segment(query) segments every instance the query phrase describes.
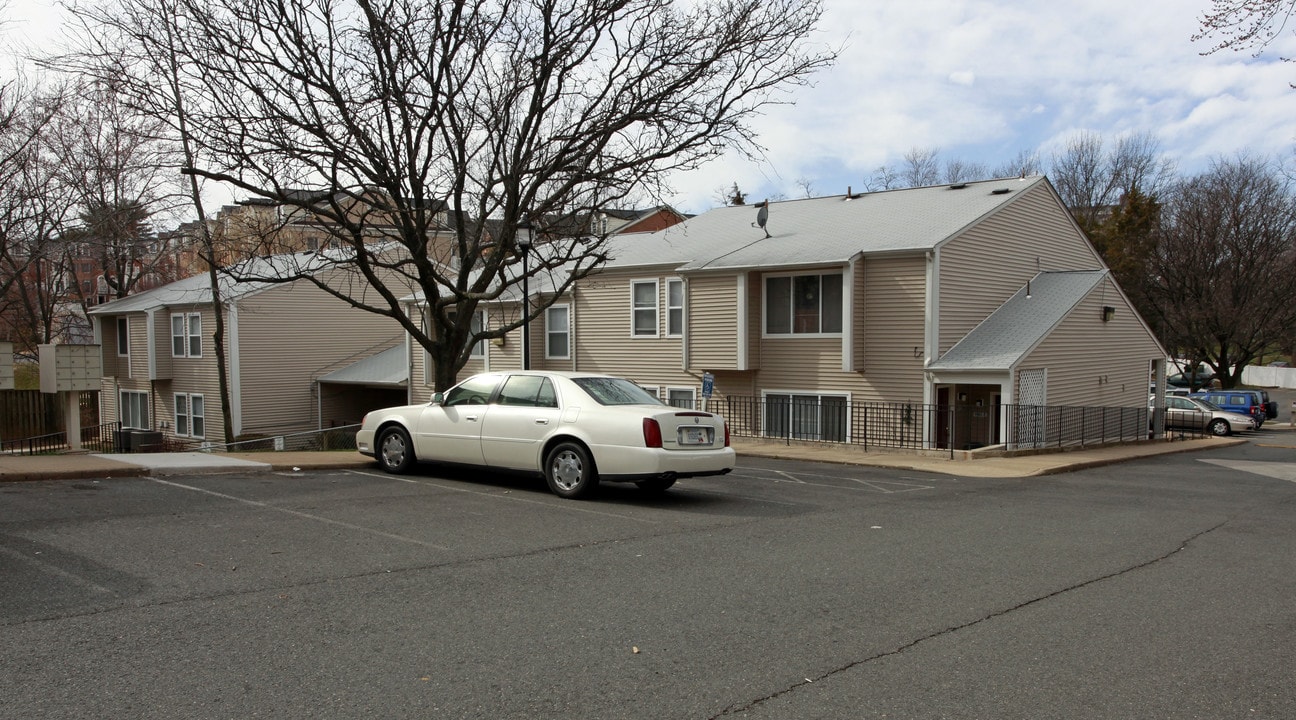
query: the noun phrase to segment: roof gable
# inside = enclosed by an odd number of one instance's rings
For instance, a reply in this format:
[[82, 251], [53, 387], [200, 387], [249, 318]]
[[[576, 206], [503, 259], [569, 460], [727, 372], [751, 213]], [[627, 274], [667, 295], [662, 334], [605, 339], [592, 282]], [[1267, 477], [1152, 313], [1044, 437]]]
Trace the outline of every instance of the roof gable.
[[1041, 272], [937, 360], [929, 365], [929, 370], [1009, 370], [1050, 334], [1075, 307], [1109, 275], [1107, 270], [1059, 271]]

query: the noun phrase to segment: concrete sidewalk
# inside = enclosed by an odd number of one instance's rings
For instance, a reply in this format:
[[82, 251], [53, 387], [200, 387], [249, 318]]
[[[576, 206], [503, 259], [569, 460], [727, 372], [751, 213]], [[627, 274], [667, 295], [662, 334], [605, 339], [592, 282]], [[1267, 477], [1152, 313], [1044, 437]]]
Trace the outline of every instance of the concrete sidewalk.
[[[947, 455], [900, 452], [865, 451], [861, 447], [823, 444], [784, 444], [735, 437], [732, 444], [740, 457], [759, 457], [848, 464], [972, 477], [1027, 477], [1047, 475], [1159, 455], [1218, 448], [1248, 442], [1242, 438], [1214, 438], [1121, 445], [1011, 457], [976, 457], [972, 459], [952, 459]], [[0, 456], [0, 482], [57, 479], [133, 477], [207, 473], [268, 471], [289, 472], [322, 469], [361, 469], [379, 471], [374, 460], [351, 451], [286, 451], [280, 452], [214, 453], [195, 452], [116, 454], [71, 454], [28, 456]]]

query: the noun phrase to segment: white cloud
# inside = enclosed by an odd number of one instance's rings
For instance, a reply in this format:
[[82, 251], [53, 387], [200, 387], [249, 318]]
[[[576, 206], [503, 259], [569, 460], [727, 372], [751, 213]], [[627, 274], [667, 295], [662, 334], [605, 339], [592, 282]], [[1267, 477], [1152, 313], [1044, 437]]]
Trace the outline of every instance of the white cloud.
[[[896, 163], [910, 148], [940, 148], [941, 158], [980, 161], [992, 167], [1024, 150], [1039, 150], [1044, 157], [1076, 131], [1086, 130], [1111, 138], [1130, 132], [1152, 132], [1186, 172], [1203, 167], [1213, 157], [1247, 151], [1261, 155], [1287, 155], [1296, 143], [1296, 89], [1296, 63], [1282, 63], [1278, 57], [1296, 55], [1296, 36], [1286, 35], [1259, 58], [1231, 52], [1202, 56], [1207, 44], [1190, 42], [1206, 3], [1184, 5], [1180, 0], [1084, 0], [1068, 3], [1022, 3], [1009, 0], [909, 0], [905, 3], [828, 0], [817, 41], [843, 48], [839, 62], [794, 94], [796, 105], [773, 107], [754, 123], [766, 152], [758, 163], [733, 153], [675, 179], [675, 203], [687, 211], [702, 211], [715, 203], [716, 190], [738, 183], [754, 200], [776, 195], [799, 197], [798, 178], [809, 178], [820, 194], [844, 193], [848, 185], [858, 190], [881, 163]], [[33, 22], [9, 28], [11, 38], [48, 34], [53, 0], [10, 0], [9, 17]]]

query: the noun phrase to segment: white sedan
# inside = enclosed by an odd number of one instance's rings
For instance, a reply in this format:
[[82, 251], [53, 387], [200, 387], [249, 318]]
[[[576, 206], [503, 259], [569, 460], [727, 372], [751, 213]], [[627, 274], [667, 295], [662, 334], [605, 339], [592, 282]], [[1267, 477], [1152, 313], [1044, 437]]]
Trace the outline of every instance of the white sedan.
[[629, 481], [647, 490], [662, 491], [672, 486], [678, 478], [725, 474], [736, 466], [725, 419], [716, 414], [667, 406], [631, 381], [605, 375], [559, 372], [520, 371], [477, 374], [443, 393], [436, 393], [428, 404], [388, 408], [367, 413], [355, 438], [360, 453], [376, 458], [383, 469], [394, 474], [408, 471], [418, 460], [543, 473], [551, 490], [563, 498], [587, 496], [601, 481]]

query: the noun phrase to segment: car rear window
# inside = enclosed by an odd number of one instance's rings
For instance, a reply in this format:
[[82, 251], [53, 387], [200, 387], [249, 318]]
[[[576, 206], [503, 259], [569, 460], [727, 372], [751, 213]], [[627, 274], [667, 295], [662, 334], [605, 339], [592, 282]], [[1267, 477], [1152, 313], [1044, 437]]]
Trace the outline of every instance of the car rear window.
[[663, 405], [660, 400], [637, 385], [625, 379], [604, 377], [578, 377], [571, 380], [598, 403], [604, 405], [631, 405], [644, 404]]

